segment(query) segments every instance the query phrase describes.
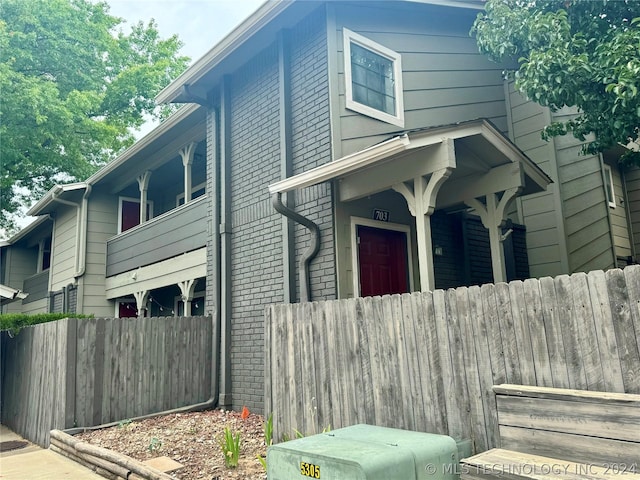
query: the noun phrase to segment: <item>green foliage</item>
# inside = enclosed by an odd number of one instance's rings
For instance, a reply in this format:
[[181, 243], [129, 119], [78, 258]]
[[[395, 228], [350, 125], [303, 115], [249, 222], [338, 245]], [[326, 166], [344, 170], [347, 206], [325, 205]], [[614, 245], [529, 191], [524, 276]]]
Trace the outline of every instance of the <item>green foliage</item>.
[[152, 437], [149, 444], [148, 449], [149, 452], [152, 453], [155, 451], [159, 450], [162, 446], [162, 441], [156, 437]]
[[263, 427], [265, 444], [268, 447], [272, 445], [273, 441], [273, 414], [271, 413], [264, 424], [264, 429]]
[[238, 463], [240, 448], [240, 434], [239, 432], [234, 436], [229, 427], [225, 427], [223, 438], [219, 440], [219, 444], [222, 450], [227, 468], [233, 468], [237, 467]]
[[0, 331], [8, 331], [12, 334], [17, 334], [21, 328], [28, 326], [49, 322], [65, 318], [93, 318], [93, 315], [83, 315], [72, 313], [49, 313], [45, 314], [35, 314], [31, 315], [23, 314], [0, 314]]
[[[293, 439], [297, 439], [304, 438], [306, 435], [298, 430], [294, 428], [294, 434]], [[328, 425], [322, 429], [321, 433], [329, 433], [331, 430], [331, 425]], [[293, 438], [286, 433], [284, 434], [283, 435], [283, 441], [287, 442], [291, 440]]]
[[123, 429], [130, 425], [132, 422], [132, 420], [130, 419], [123, 419], [125, 420], [121, 420], [118, 424], [118, 428]]
[[[554, 110], [567, 106], [579, 107], [580, 114], [569, 121], [548, 126], [543, 135], [547, 137], [571, 133], [583, 142], [591, 132], [596, 138], [585, 145], [585, 153], [595, 154], [618, 144], [625, 145], [638, 139], [640, 122], [640, 2], [632, 0], [487, 0], [485, 12], [478, 15], [472, 31], [476, 36], [480, 50], [496, 61], [507, 62], [512, 68], [506, 73], [516, 79], [516, 87], [530, 98]], [[630, 151], [622, 161], [640, 165], [640, 154]]]
[[267, 470], [267, 465], [266, 458], [261, 455], [257, 454], [256, 457], [262, 466], [265, 471]]
[[[186, 68], [189, 58], [177, 55], [181, 44], [176, 36], [161, 40], [155, 22], [134, 24], [126, 35], [121, 28], [122, 19], [111, 16], [106, 2], [95, 3], [89, 0], [1, 0], [0, 5], [0, 89], [2, 96], [0, 107], [0, 156], [2, 163], [0, 174], [0, 227], [13, 227], [12, 216], [21, 202], [37, 199], [57, 181], [82, 181], [134, 141], [130, 129], [140, 127], [144, 121], [144, 115], [161, 116], [163, 112], [157, 109], [153, 100], [155, 95]], [[14, 186], [26, 188], [26, 192], [21, 196], [15, 194]]]

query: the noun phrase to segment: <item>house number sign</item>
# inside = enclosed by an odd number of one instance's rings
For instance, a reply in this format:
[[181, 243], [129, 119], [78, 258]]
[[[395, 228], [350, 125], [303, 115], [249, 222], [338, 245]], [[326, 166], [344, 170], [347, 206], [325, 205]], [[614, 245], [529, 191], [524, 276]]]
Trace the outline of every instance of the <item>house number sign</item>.
[[389, 220], [389, 212], [385, 210], [379, 209], [374, 209], [373, 212], [373, 219], [377, 221], [388, 222]]

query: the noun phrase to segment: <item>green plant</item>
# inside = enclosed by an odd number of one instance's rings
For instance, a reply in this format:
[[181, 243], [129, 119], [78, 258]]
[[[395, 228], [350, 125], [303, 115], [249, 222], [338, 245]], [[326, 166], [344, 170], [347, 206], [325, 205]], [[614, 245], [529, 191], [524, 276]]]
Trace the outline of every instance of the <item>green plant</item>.
[[219, 442], [220, 446], [222, 450], [227, 468], [235, 468], [238, 464], [240, 449], [240, 435], [239, 431], [235, 436], [228, 426], [225, 429], [223, 437]]
[[153, 452], [160, 449], [162, 445], [162, 441], [156, 437], [152, 437], [152, 438], [148, 447], [149, 452]]
[[268, 447], [272, 445], [273, 441], [273, 414], [270, 414], [266, 421], [264, 425], [264, 433], [265, 445]]
[[257, 454], [256, 457], [257, 458], [264, 469], [266, 472], [267, 468], [266, 458], [259, 454]]
[[21, 328], [42, 323], [45, 323], [66, 318], [93, 318], [93, 315], [83, 315], [72, 313], [52, 313], [27, 315], [29, 314], [16, 313], [18, 314], [0, 314], [0, 331], [8, 331], [9, 335], [12, 336], [17, 334]]
[[124, 428], [128, 426], [128, 425], [132, 423], [132, 420], [130, 419], [123, 419], [125, 420], [121, 420], [118, 424], [118, 428]]

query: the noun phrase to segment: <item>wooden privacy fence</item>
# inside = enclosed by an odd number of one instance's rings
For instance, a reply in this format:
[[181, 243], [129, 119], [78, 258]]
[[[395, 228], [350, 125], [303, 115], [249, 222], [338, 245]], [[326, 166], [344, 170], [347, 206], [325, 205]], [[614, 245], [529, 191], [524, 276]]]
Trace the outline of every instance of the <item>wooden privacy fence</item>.
[[0, 414], [2, 423], [26, 438], [43, 446], [49, 446], [49, 430], [98, 425], [206, 401], [211, 393], [212, 326], [211, 317], [161, 317], [157, 318], [83, 319], [66, 319], [22, 329], [13, 339], [4, 331], [1, 340], [2, 368], [1, 403]]
[[497, 446], [497, 420], [492, 385], [506, 383], [616, 392], [640, 393], [640, 266], [631, 266], [623, 270], [598, 271], [565, 276], [409, 294], [300, 304], [271, 306], [266, 313], [265, 411], [273, 413], [275, 439], [296, 429], [308, 433], [360, 423], [447, 434], [457, 438], [471, 438], [477, 452]]

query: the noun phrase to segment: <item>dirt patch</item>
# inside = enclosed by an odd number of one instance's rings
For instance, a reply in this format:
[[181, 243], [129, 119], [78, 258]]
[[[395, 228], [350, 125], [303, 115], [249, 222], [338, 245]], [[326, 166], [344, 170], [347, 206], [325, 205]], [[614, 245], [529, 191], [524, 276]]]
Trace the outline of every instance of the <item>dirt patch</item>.
[[6, 452], [19, 449], [24, 448], [30, 444], [26, 441], [14, 440], [8, 440], [10, 441], [6, 441], [0, 442], [0, 452]]
[[[266, 455], [263, 427], [263, 416], [251, 414], [244, 420], [239, 412], [219, 410], [210, 410], [201, 412], [174, 414], [133, 422], [121, 422], [118, 426], [80, 434], [75, 437], [82, 440], [129, 456], [142, 461], [155, 457], [166, 456], [185, 466], [171, 473], [177, 479], [188, 479], [225, 480], [229, 479], [262, 480], [266, 479], [266, 474], [257, 457]], [[235, 433], [239, 432], [241, 437], [239, 463], [238, 467], [231, 469], [226, 467], [222, 450], [219, 443], [227, 426]]]

